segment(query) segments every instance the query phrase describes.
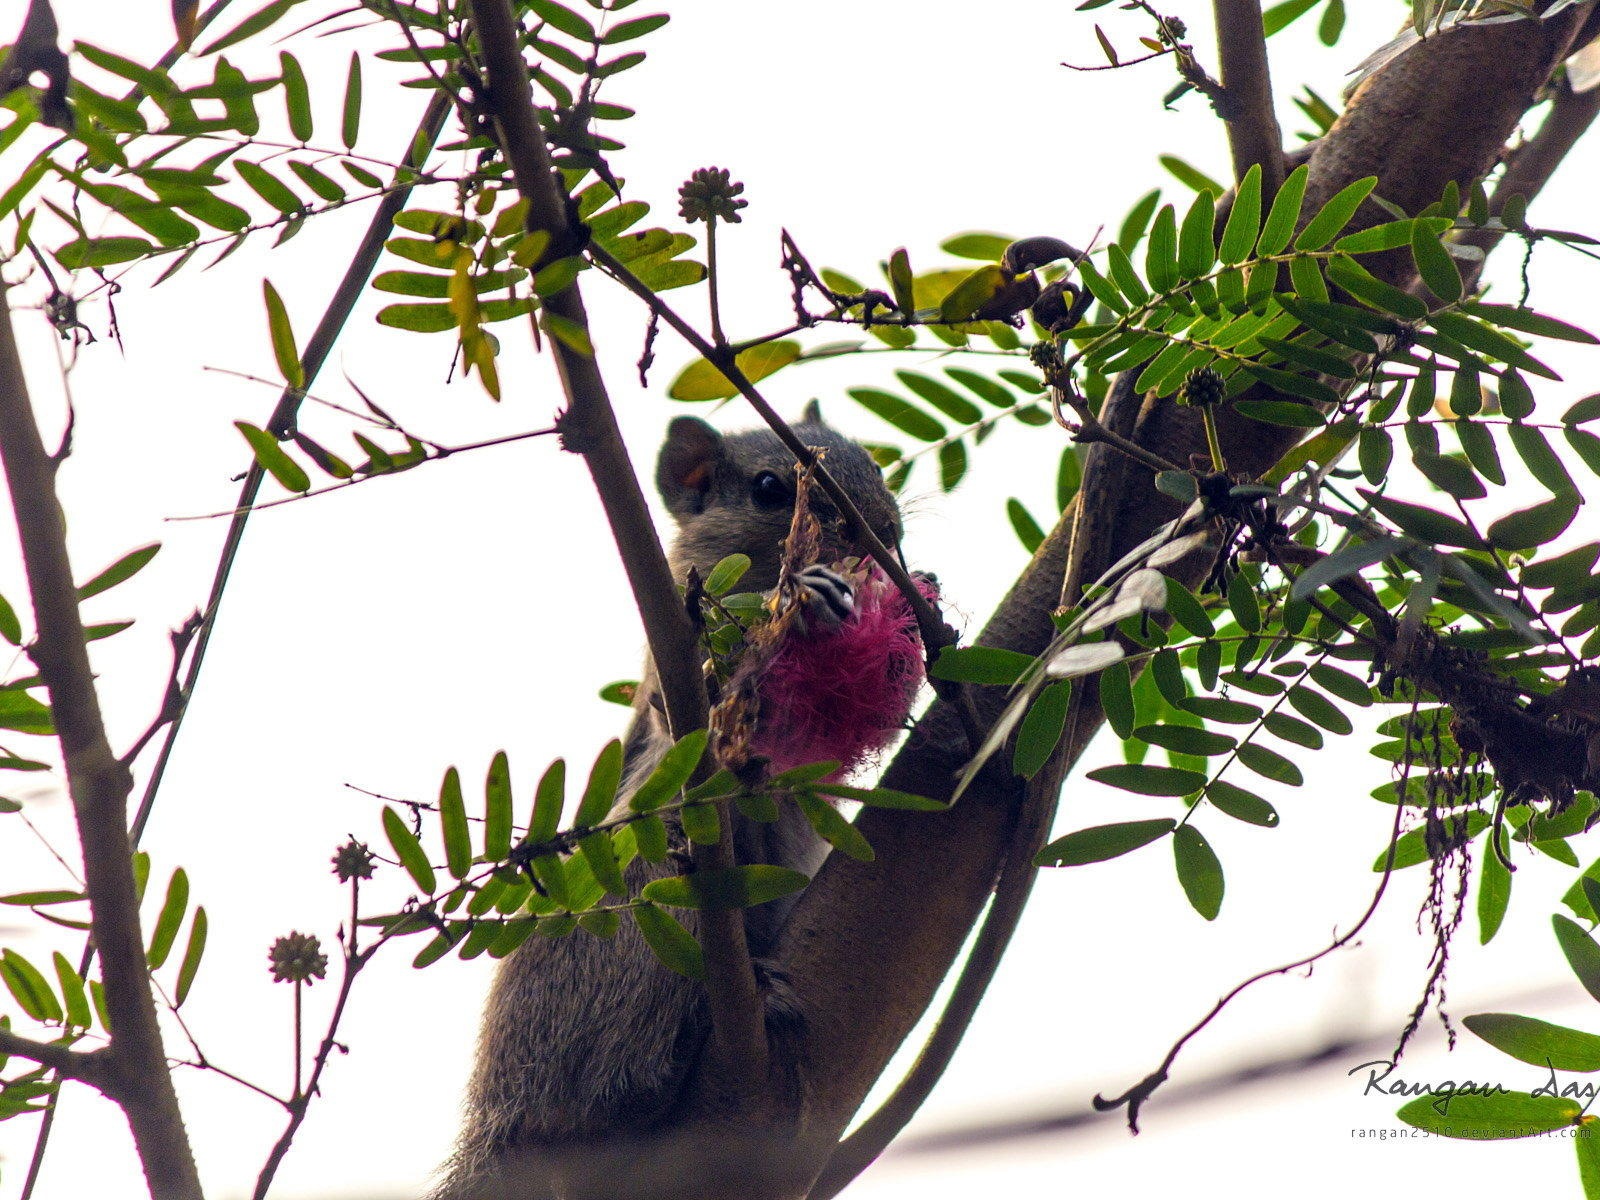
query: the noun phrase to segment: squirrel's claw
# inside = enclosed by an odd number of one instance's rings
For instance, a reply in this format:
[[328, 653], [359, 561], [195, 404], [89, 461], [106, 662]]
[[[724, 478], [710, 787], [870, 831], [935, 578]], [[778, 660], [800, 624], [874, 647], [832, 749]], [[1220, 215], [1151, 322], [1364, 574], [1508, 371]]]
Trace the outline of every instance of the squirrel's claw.
[[848, 580], [823, 564], [813, 564], [798, 573], [797, 580], [803, 588], [803, 619], [808, 623], [815, 621], [821, 629], [836, 629], [855, 613], [854, 589]]

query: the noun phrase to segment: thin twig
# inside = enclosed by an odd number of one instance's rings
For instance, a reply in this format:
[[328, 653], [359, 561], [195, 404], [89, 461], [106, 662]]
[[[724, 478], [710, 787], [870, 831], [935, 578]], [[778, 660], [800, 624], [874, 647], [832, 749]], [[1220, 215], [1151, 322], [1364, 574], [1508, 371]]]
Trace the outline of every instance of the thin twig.
[[105, 1050], [81, 1051], [56, 1043], [41, 1042], [12, 1032], [7, 1029], [0, 1029], [0, 1055], [25, 1059], [49, 1068], [59, 1076], [100, 1087], [109, 1065]]
[[413, 466], [397, 470], [386, 470], [356, 475], [326, 486], [254, 504], [247, 509], [232, 509], [209, 513], [165, 518], [171, 522], [203, 521], [226, 517], [235, 517], [242, 513], [260, 511], [314, 498], [379, 479], [390, 478], [405, 474], [424, 463], [441, 461], [452, 455], [489, 448], [554, 434], [560, 431], [555, 426], [541, 429], [500, 436], [458, 446], [436, 446], [438, 453], [428, 455]]

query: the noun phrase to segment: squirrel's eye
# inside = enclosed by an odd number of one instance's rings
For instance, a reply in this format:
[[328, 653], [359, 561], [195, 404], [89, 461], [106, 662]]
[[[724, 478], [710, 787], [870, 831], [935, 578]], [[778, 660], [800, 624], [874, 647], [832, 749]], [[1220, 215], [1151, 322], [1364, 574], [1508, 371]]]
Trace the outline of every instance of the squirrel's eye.
[[791, 503], [791, 498], [788, 488], [778, 475], [769, 471], [763, 471], [754, 476], [751, 485], [751, 498], [760, 508], [774, 509], [784, 507]]

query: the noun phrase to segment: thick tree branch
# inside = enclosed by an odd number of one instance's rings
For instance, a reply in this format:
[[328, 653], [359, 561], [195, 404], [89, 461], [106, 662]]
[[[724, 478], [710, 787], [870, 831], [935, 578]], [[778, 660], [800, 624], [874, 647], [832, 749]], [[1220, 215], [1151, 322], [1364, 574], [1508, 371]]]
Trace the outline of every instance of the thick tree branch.
[[[569, 409], [557, 420], [565, 447], [583, 455], [617, 543], [644, 625], [673, 734], [678, 738], [706, 724], [707, 708], [696, 630], [680, 597], [623, 440], [595, 356], [572, 348], [557, 332], [549, 340]], [[535, 110], [517, 27], [507, 0], [472, 0], [471, 8], [478, 35], [487, 84], [485, 102], [520, 195], [528, 202], [527, 230], [550, 236], [550, 258], [575, 252], [586, 240], [557, 181]], [[767, 1030], [739, 909], [703, 909], [699, 929], [705, 959], [712, 1034], [705, 1067], [724, 1089], [739, 1097], [760, 1095], [767, 1081]], [[544, 300], [546, 314], [587, 335], [588, 324], [578, 284]], [[733, 866], [731, 838], [697, 852], [697, 865], [710, 869]]]
[[0, 279], [0, 449], [22, 550], [37, 631], [30, 653], [47, 688], [82, 850], [85, 886], [90, 901], [92, 935], [100, 956], [111, 1033], [102, 1088], [124, 1108], [152, 1195], [175, 1200], [201, 1200], [200, 1184], [165, 1056], [145, 955], [127, 824], [127, 800], [133, 780], [107, 742], [81, 621], [55, 482], [57, 464], [45, 451], [30, 403], [10, 316], [8, 286]]
[[[1530, 202], [1538, 195], [1568, 154], [1600, 115], [1600, 87], [1576, 94], [1563, 82], [1543, 123], [1534, 135], [1510, 153], [1503, 173], [1490, 200], [1491, 215], [1499, 216], [1510, 198], [1517, 195]], [[1479, 247], [1487, 255], [1506, 236], [1502, 230], [1476, 229], [1467, 231], [1459, 240], [1462, 244]], [[1481, 272], [1481, 262], [1468, 279], [1469, 287]]]
[[1241, 180], [1252, 165], [1261, 166], [1263, 206], [1270, 204], [1285, 176], [1282, 135], [1273, 104], [1269, 63], [1259, 0], [1214, 0], [1221, 80], [1226, 98], [1226, 111], [1222, 114], [1226, 123], [1235, 180]]

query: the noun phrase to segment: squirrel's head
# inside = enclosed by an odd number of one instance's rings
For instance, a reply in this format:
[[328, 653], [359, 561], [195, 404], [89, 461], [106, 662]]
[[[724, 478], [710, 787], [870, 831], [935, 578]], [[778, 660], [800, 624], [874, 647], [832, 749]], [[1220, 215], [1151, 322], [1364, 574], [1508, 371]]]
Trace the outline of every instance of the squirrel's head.
[[[753, 563], [741, 586], [750, 590], [764, 590], [776, 584], [782, 544], [790, 529], [796, 482], [794, 457], [773, 432], [763, 429], [724, 435], [699, 418], [682, 416], [670, 422], [657, 466], [657, 482], [662, 498], [680, 527], [671, 557], [678, 575], [691, 565], [704, 574], [729, 554], [746, 553]], [[827, 451], [823, 461], [830, 476], [845, 490], [878, 537], [890, 548], [898, 547], [901, 531], [900, 512], [875, 463], [862, 446], [823, 423], [816, 405], [809, 405], [794, 432], [806, 445]], [[822, 526], [824, 561], [862, 554], [855, 532], [819, 487], [810, 493], [811, 510]]]

